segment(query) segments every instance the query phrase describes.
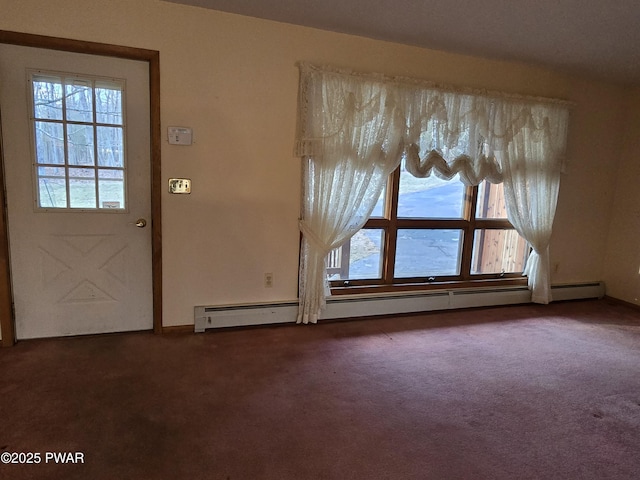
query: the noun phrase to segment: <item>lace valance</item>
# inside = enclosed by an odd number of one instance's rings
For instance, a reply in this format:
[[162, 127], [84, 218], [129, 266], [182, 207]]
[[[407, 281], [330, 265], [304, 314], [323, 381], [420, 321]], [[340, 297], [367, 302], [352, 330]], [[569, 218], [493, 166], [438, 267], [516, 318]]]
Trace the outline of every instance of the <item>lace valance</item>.
[[486, 179], [494, 183], [502, 182], [502, 154], [515, 144], [527, 144], [529, 162], [533, 151], [544, 158], [545, 167], [562, 170], [563, 166], [570, 103], [565, 101], [484, 91], [457, 89], [415, 79], [349, 72], [302, 63], [300, 67], [300, 95], [296, 155], [321, 161], [328, 152], [361, 159], [358, 151], [362, 146], [351, 141], [366, 131], [366, 148], [376, 154], [366, 156], [387, 163], [396, 157], [396, 165], [404, 158], [407, 170], [417, 177], [428, 177], [431, 173], [448, 180], [456, 175], [466, 184], [474, 185]]

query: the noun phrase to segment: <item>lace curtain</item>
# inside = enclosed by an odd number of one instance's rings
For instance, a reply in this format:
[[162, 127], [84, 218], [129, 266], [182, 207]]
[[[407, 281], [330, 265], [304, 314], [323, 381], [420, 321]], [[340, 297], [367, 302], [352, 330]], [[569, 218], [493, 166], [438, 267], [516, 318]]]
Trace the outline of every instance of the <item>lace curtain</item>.
[[562, 165], [555, 154], [557, 146], [563, 145], [567, 132], [567, 110], [557, 106], [530, 107], [527, 117], [522, 119], [524, 126], [516, 131], [501, 153], [504, 182], [505, 200], [508, 218], [520, 235], [527, 240], [533, 250], [528, 258], [524, 273], [528, 278], [528, 284], [532, 292], [532, 302], [546, 304], [552, 300], [550, 278], [549, 245], [557, 202]]
[[390, 173], [395, 169], [402, 152], [401, 134], [403, 126], [392, 98], [388, 98], [385, 90], [375, 83], [357, 81], [352, 77], [304, 75], [301, 102], [302, 117], [300, 123], [304, 130], [299, 143], [300, 154], [303, 158], [302, 211], [299, 223], [302, 234], [299, 287], [300, 304], [298, 323], [315, 323], [329, 293], [326, 271], [326, 259], [329, 252], [343, 244], [365, 224], [375, 205]]
[[505, 182], [508, 215], [515, 228], [533, 247], [535, 252], [525, 270], [536, 301], [546, 303], [549, 299], [548, 245], [565, 145], [568, 116], [567, 104], [563, 102], [453, 89], [410, 79], [361, 74], [301, 64], [297, 153], [303, 160], [302, 198], [300, 228], [303, 235], [300, 263], [299, 323], [316, 322], [329, 291], [326, 275], [327, 254], [350, 239], [366, 222], [377, 201], [388, 176], [404, 158], [409, 172], [418, 177], [427, 177], [432, 174], [447, 180], [457, 175], [467, 185], [476, 185], [485, 179], [494, 183]]

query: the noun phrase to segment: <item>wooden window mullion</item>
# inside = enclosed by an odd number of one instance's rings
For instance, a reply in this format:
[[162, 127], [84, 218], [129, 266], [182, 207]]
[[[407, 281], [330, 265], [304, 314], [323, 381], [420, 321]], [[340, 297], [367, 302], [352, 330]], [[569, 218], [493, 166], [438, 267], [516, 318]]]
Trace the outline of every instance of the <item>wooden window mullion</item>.
[[463, 244], [462, 249], [462, 256], [460, 270], [460, 278], [463, 280], [469, 280], [471, 275], [471, 268], [475, 227], [476, 207], [477, 204], [478, 186], [466, 186], [465, 198], [464, 215], [466, 222], [466, 228], [464, 228]]
[[[465, 189], [462, 218], [398, 218], [399, 193], [401, 169], [399, 166], [388, 178], [383, 217], [370, 218], [364, 226], [368, 229], [378, 229], [384, 231], [381, 272], [382, 280], [372, 279], [357, 280], [349, 285], [348, 289], [354, 287], [363, 292], [388, 291], [399, 289], [434, 288], [438, 285], [448, 284], [467, 285], [496, 280], [513, 281], [521, 276], [515, 273], [501, 274], [504, 279], [497, 279], [495, 274], [472, 274], [473, 265], [474, 239], [476, 232], [483, 233], [484, 230], [499, 229], [514, 229], [508, 219], [498, 218], [476, 218], [478, 208], [482, 209], [483, 205], [478, 206], [478, 198], [480, 190], [478, 186], [470, 186]], [[433, 284], [431, 279], [419, 277], [394, 279], [397, 248], [398, 229], [459, 230], [463, 232], [459, 275], [448, 275], [438, 276]]]
[[400, 175], [400, 165], [391, 175], [387, 190], [387, 197], [385, 217], [388, 219], [388, 225], [385, 234], [382, 280], [384, 284], [392, 284], [394, 276], [397, 238], [397, 230], [398, 226], [397, 211], [399, 193]]

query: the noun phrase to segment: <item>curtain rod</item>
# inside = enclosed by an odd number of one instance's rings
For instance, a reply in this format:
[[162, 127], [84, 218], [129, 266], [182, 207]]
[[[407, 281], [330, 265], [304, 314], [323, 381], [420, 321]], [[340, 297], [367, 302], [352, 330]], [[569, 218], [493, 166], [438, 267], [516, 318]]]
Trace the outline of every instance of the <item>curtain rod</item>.
[[401, 76], [391, 76], [386, 74], [371, 72], [364, 72], [324, 65], [319, 65], [302, 61], [298, 61], [295, 65], [302, 71], [305, 69], [343, 76], [358, 77], [367, 80], [394, 84], [404, 86], [416, 86], [440, 91], [446, 93], [455, 93], [480, 96], [497, 99], [502, 98], [512, 99], [532, 103], [540, 103], [557, 105], [572, 108], [576, 106], [576, 103], [568, 100], [538, 96], [534, 96], [467, 87], [460, 87], [447, 84], [443, 84], [416, 78]]

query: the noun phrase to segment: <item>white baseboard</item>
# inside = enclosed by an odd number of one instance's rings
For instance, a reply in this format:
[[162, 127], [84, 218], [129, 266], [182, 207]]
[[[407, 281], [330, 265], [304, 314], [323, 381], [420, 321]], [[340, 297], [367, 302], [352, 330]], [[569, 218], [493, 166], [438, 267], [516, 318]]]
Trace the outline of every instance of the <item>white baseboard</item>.
[[[369, 295], [345, 295], [330, 297], [320, 320], [351, 318], [382, 315], [401, 314], [476, 307], [522, 304], [531, 302], [531, 293], [525, 286], [519, 287], [498, 287], [467, 289], [437, 290]], [[194, 310], [195, 332], [201, 332], [211, 328], [219, 328], [287, 323], [295, 323], [298, 310], [298, 300], [290, 301], [225, 305], [196, 306]], [[554, 301], [600, 298], [604, 297], [605, 289], [603, 281], [589, 283], [552, 285], [552, 294]]]

